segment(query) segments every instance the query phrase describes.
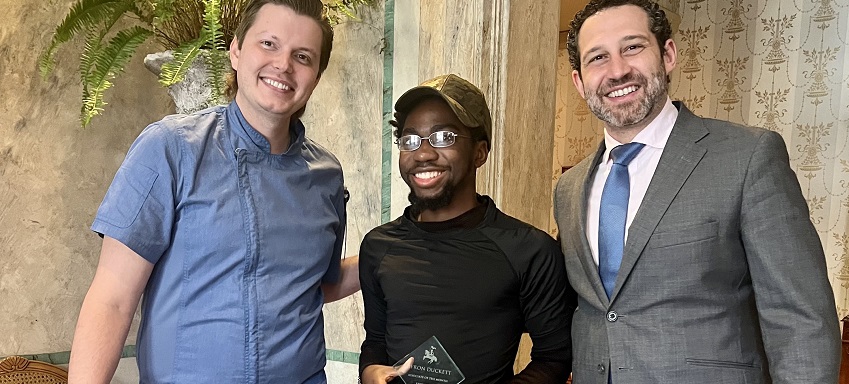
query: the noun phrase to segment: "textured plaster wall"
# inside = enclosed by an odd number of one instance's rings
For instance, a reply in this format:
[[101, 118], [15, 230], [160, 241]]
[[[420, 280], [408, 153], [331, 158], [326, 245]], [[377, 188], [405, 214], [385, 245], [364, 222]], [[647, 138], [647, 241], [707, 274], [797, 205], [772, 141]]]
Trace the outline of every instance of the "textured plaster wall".
[[100, 239], [87, 229], [98, 205], [132, 140], [147, 123], [167, 113], [171, 107], [165, 91], [157, 86], [155, 77], [144, 69], [138, 56], [108, 95], [106, 114], [95, 119], [88, 129], [80, 129], [79, 118], [81, 91], [77, 73], [79, 44], [60, 51], [55, 72], [45, 81], [38, 75], [36, 63], [39, 52], [49, 40], [50, 33], [71, 3], [66, 1], [48, 1], [44, 2], [0, 0], [0, 71], [3, 85], [0, 89], [0, 266], [0, 355], [45, 353], [69, 350], [78, 311], [96, 265]]
[[[360, 21], [348, 21], [335, 27], [334, 47], [329, 65], [313, 94], [303, 120], [307, 128], [307, 135], [332, 151], [343, 165], [346, 186], [350, 193], [347, 209], [348, 218], [345, 254], [357, 255], [362, 237], [370, 230], [380, 224], [381, 192], [381, 127], [383, 46], [383, 12], [381, 7], [361, 10]], [[357, 294], [325, 306], [325, 331], [327, 348], [340, 351], [359, 352], [361, 343], [365, 336], [362, 326], [363, 314], [361, 294]]]

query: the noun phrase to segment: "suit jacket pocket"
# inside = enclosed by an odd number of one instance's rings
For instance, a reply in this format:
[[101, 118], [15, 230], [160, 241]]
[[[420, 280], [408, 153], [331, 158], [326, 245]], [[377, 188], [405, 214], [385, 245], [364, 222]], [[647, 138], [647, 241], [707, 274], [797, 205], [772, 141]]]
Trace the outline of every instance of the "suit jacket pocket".
[[695, 224], [686, 224], [667, 231], [662, 230], [654, 233], [647, 244], [647, 248], [659, 248], [677, 245], [693, 243], [714, 238], [718, 236], [718, 222], [714, 221]]
[[759, 367], [752, 363], [744, 363], [732, 361], [714, 360], [704, 359], [686, 358], [686, 364], [691, 365], [708, 367], [725, 368], [750, 369], [758, 369]]

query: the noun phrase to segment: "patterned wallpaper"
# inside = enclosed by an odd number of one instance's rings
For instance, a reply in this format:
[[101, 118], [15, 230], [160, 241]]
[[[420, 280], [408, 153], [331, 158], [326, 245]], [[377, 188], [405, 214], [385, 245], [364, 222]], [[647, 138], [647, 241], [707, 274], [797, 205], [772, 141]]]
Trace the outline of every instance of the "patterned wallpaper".
[[[811, 216], [823, 242], [840, 317], [849, 314], [849, 46], [849, 0], [669, 0], [663, 4], [679, 13], [681, 23], [674, 37], [678, 47], [678, 67], [672, 76], [670, 91], [673, 100], [682, 100], [696, 114], [769, 129], [781, 133], [786, 141], [791, 160], [810, 208]], [[562, 168], [572, 166], [594, 151], [602, 137], [602, 126], [575, 91], [565, 48], [565, 34], [561, 33], [558, 60], [558, 81], [555, 138], [555, 160], [552, 171], [552, 184], [556, 182]], [[555, 234], [556, 228], [552, 219], [550, 233]]]

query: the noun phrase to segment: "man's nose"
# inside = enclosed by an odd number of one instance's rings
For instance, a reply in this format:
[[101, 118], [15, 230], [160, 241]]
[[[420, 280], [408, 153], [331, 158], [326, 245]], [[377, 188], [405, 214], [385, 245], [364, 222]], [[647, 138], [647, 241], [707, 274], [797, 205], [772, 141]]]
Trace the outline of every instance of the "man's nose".
[[429, 161], [437, 158], [438, 156], [437, 150], [431, 145], [428, 139], [423, 139], [421, 144], [419, 148], [414, 151], [415, 159], [420, 162]]
[[609, 75], [611, 79], [620, 79], [630, 73], [631, 67], [627, 60], [621, 56], [617, 55], [612, 55], [610, 59], [608, 67], [609, 69]]
[[274, 68], [283, 72], [287, 73], [291, 72], [292, 68], [292, 61], [290, 57], [286, 55], [281, 55], [275, 59], [273, 63]]

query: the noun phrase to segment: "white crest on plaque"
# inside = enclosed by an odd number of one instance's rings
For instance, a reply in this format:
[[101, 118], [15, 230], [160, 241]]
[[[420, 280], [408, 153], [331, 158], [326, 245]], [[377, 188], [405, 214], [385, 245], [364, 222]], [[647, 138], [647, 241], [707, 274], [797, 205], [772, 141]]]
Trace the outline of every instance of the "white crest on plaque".
[[430, 364], [436, 363], [438, 359], [437, 358], [434, 353], [435, 347], [431, 346], [429, 350], [425, 350], [423, 359], [427, 361], [429, 365]]

